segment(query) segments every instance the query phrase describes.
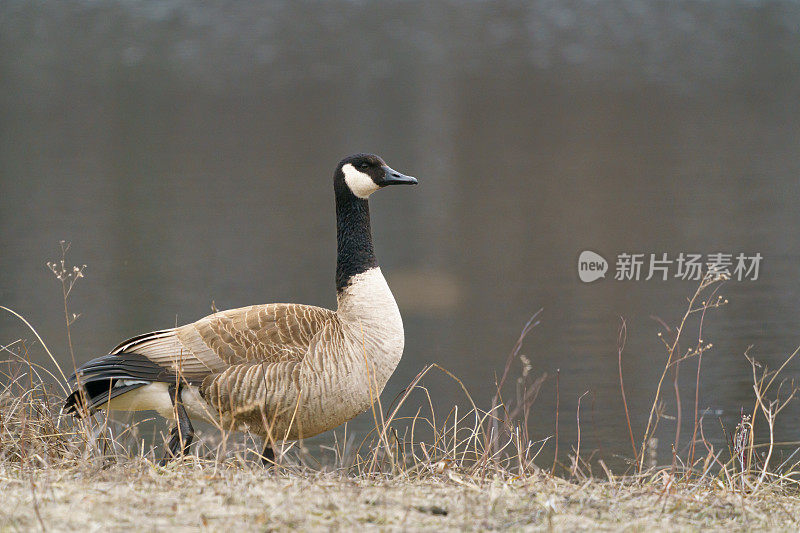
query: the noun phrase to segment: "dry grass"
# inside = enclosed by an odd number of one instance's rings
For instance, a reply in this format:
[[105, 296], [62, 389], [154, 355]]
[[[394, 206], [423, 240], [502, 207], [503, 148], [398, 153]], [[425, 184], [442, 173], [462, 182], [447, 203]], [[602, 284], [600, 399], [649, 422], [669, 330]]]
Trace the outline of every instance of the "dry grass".
[[231, 530], [316, 530], [365, 528], [424, 530], [550, 529], [571, 530], [695, 530], [796, 529], [796, 517], [800, 515], [800, 499], [769, 489], [745, 496], [709, 483], [682, 485], [666, 490], [661, 475], [613, 482], [592, 480], [576, 483], [539, 473], [518, 480], [501, 476], [474, 481], [451, 472], [412, 480], [389, 476], [370, 478], [318, 473], [267, 474], [259, 469], [203, 464], [192, 460], [176, 467], [158, 468], [148, 461], [133, 461], [101, 470], [40, 470], [30, 479], [28, 474], [14, 469], [0, 469], [5, 504], [0, 508], [0, 529], [26, 531], [40, 528], [61, 531], [120, 529], [125, 528], [184, 530], [227, 528]]
[[[706, 313], [727, 302], [716, 294], [724, 279], [710, 274], [698, 287], [677, 327], [664, 326], [665, 363], [661, 379], [656, 383], [647, 427], [638, 442], [630, 425], [622, 370], [626, 325], [621, 324], [619, 340], [620, 395], [624, 403], [632, 454], [626, 471], [613, 474], [602, 460], [589, 460], [580, 440], [580, 406], [577, 413], [578, 443], [558, 454], [558, 434], [536, 439], [528, 433], [528, 416], [547, 376], [534, 376], [520, 350], [526, 335], [537, 325], [536, 314], [526, 325], [497, 381], [497, 393], [488, 408], [480, 408], [461, 385], [469, 408], [438, 414], [424, 378], [431, 372], [443, 372], [462, 383], [436, 364], [425, 367], [389, 407], [376, 402], [373, 413], [374, 430], [358, 440], [340, 429], [324, 457], [310, 454], [301, 445], [286, 446], [272, 469], [264, 470], [254, 459], [258, 444], [221, 429], [200, 440], [194, 455], [161, 468], [155, 465], [157, 445], [142, 438], [139, 424], [121, 424], [100, 414], [84, 421], [61, 415], [65, 374], [33, 328], [27, 324], [56, 367], [50, 370], [32, 363], [27, 342], [19, 340], [2, 347], [4, 372], [0, 376], [0, 487], [4, 503], [0, 508], [0, 530], [65, 530], [133, 527], [187, 529], [246, 526], [250, 529], [350, 529], [367, 526], [391, 529], [727, 529], [796, 529], [800, 510], [800, 459], [779, 461], [774, 434], [778, 415], [795, 398], [796, 388], [779, 377], [797, 351], [775, 372], [752, 362], [753, 408], [731, 432], [730, 445], [718, 450], [705, 438], [704, 419], [697, 406], [702, 356], [712, 346], [701, 338]], [[648, 446], [658, 426], [665, 423], [662, 397], [671, 377], [677, 405], [681, 406], [678, 383], [680, 366], [694, 363], [695, 397], [687, 410], [694, 413], [693, 434], [681, 439], [678, 419], [671, 461], [663, 466], [649, 465], [654, 451]], [[83, 271], [66, 266], [63, 259], [53, 269], [62, 284], [67, 329], [75, 318], [68, 309], [68, 296]], [[769, 442], [755, 443], [755, 424], [764, 424], [769, 433]], [[549, 445], [556, 459], [541, 466], [538, 454]], [[698, 338], [690, 343], [684, 338], [693, 319]]]

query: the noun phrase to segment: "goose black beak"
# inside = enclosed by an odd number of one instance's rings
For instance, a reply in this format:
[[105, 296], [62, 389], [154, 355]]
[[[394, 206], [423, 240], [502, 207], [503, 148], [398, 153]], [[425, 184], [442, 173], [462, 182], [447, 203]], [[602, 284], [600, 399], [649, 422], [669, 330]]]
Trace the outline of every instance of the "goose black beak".
[[418, 180], [413, 177], [405, 175], [387, 166], [382, 166], [385, 174], [379, 185], [382, 186], [405, 184], [417, 184]]

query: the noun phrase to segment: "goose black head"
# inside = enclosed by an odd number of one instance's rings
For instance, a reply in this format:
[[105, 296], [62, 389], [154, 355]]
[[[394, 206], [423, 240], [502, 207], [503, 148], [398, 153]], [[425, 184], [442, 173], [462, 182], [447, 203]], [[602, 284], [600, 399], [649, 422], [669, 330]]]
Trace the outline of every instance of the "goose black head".
[[390, 168], [379, 156], [371, 154], [356, 154], [343, 159], [338, 166], [334, 178], [334, 185], [337, 191], [342, 190], [347, 190], [355, 196], [362, 199], [366, 199], [375, 191], [386, 186], [401, 184], [418, 184], [417, 178], [405, 175]]

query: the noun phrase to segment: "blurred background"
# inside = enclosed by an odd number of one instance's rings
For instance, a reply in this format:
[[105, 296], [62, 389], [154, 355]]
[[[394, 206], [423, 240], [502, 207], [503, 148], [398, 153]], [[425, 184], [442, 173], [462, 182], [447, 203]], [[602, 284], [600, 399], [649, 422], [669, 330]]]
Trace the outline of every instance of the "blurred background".
[[[527, 320], [541, 307], [540, 323], [522, 345], [533, 375], [548, 374], [532, 414], [531, 429], [536, 439], [554, 434], [555, 373], [559, 371], [562, 450], [575, 444], [577, 399], [583, 394], [585, 447], [602, 447], [607, 462], [631, 453], [619, 389], [617, 339], [621, 316], [629, 325], [623, 365], [634, 433], [640, 439], [666, 355], [657, 333], [678, 322], [697, 283], [684, 280], [614, 281], [613, 263], [617, 253], [760, 253], [763, 257], [758, 281], [730, 281], [720, 290], [730, 304], [707, 315], [702, 337], [715, 346], [704, 354], [698, 407], [707, 413], [707, 437], [724, 446], [718, 419], [730, 430], [753, 405], [751, 371], [744, 350], [774, 368], [800, 344], [800, 290], [797, 278], [800, 174], [800, 5], [793, 2], [560, 2], [299, 2], [81, 1], [37, 2], [5, 0], [0, 8], [0, 302], [27, 317], [65, 365], [70, 367], [60, 286], [44, 263], [59, 258], [58, 241], [72, 241], [69, 262], [89, 265], [70, 298], [70, 310], [81, 315], [71, 330], [78, 363], [100, 355], [134, 334], [195, 320], [217, 309], [286, 301], [334, 307], [335, 226], [331, 176], [338, 159], [359, 150], [379, 153], [394, 168], [420, 178], [420, 186], [375, 194], [371, 203], [377, 254], [402, 311], [406, 329], [406, 354], [383, 395], [385, 405], [429, 362], [437, 362], [461, 378], [479, 404], [488, 405], [509, 352]], [[577, 278], [577, 255], [589, 248], [613, 262], [608, 278], [586, 285]], [[441, 412], [466, 401], [457, 383], [437, 372], [424, 380]], [[696, 359], [681, 369], [684, 435], [691, 434]], [[33, 336], [11, 315], [0, 316], [0, 344]], [[664, 397], [664, 414], [677, 415], [671, 382]], [[782, 425], [778, 440], [800, 439], [797, 425]], [[673, 438], [675, 421], [663, 420], [658, 435], [667, 442]], [[371, 414], [350, 424], [355, 432], [371, 426]], [[790, 378], [800, 373], [800, 360], [786, 372]], [[32, 349], [35, 359], [46, 362], [42, 349]], [[798, 408], [783, 420], [797, 420]]]

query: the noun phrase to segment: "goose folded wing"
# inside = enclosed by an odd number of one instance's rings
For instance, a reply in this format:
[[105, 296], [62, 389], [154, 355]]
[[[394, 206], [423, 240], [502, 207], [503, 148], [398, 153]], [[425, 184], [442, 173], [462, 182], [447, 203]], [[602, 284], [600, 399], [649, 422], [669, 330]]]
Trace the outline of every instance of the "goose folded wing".
[[111, 355], [139, 354], [164, 369], [161, 378], [167, 375], [177, 376], [190, 382], [198, 382], [210, 375], [218, 374], [233, 366], [244, 364], [294, 362], [301, 361], [316, 333], [336, 317], [333, 311], [311, 306], [292, 304], [268, 304], [228, 310], [216, 313], [181, 327], [144, 334], [125, 341], [111, 351]]
[[[224, 370], [207, 376], [200, 387], [200, 394], [219, 411], [235, 415], [260, 412], [265, 409], [274, 415], [285, 409], [290, 409], [297, 391], [292, 392], [297, 385], [299, 363], [306, 357], [314, 358], [320, 351], [316, 348], [321, 345], [331, 346], [341, 341], [341, 329], [334, 312], [326, 309], [292, 304], [272, 304], [213, 316], [198, 322], [194, 326], [201, 336], [228, 365]], [[312, 361], [311, 367], [319, 367], [318, 362]]]

